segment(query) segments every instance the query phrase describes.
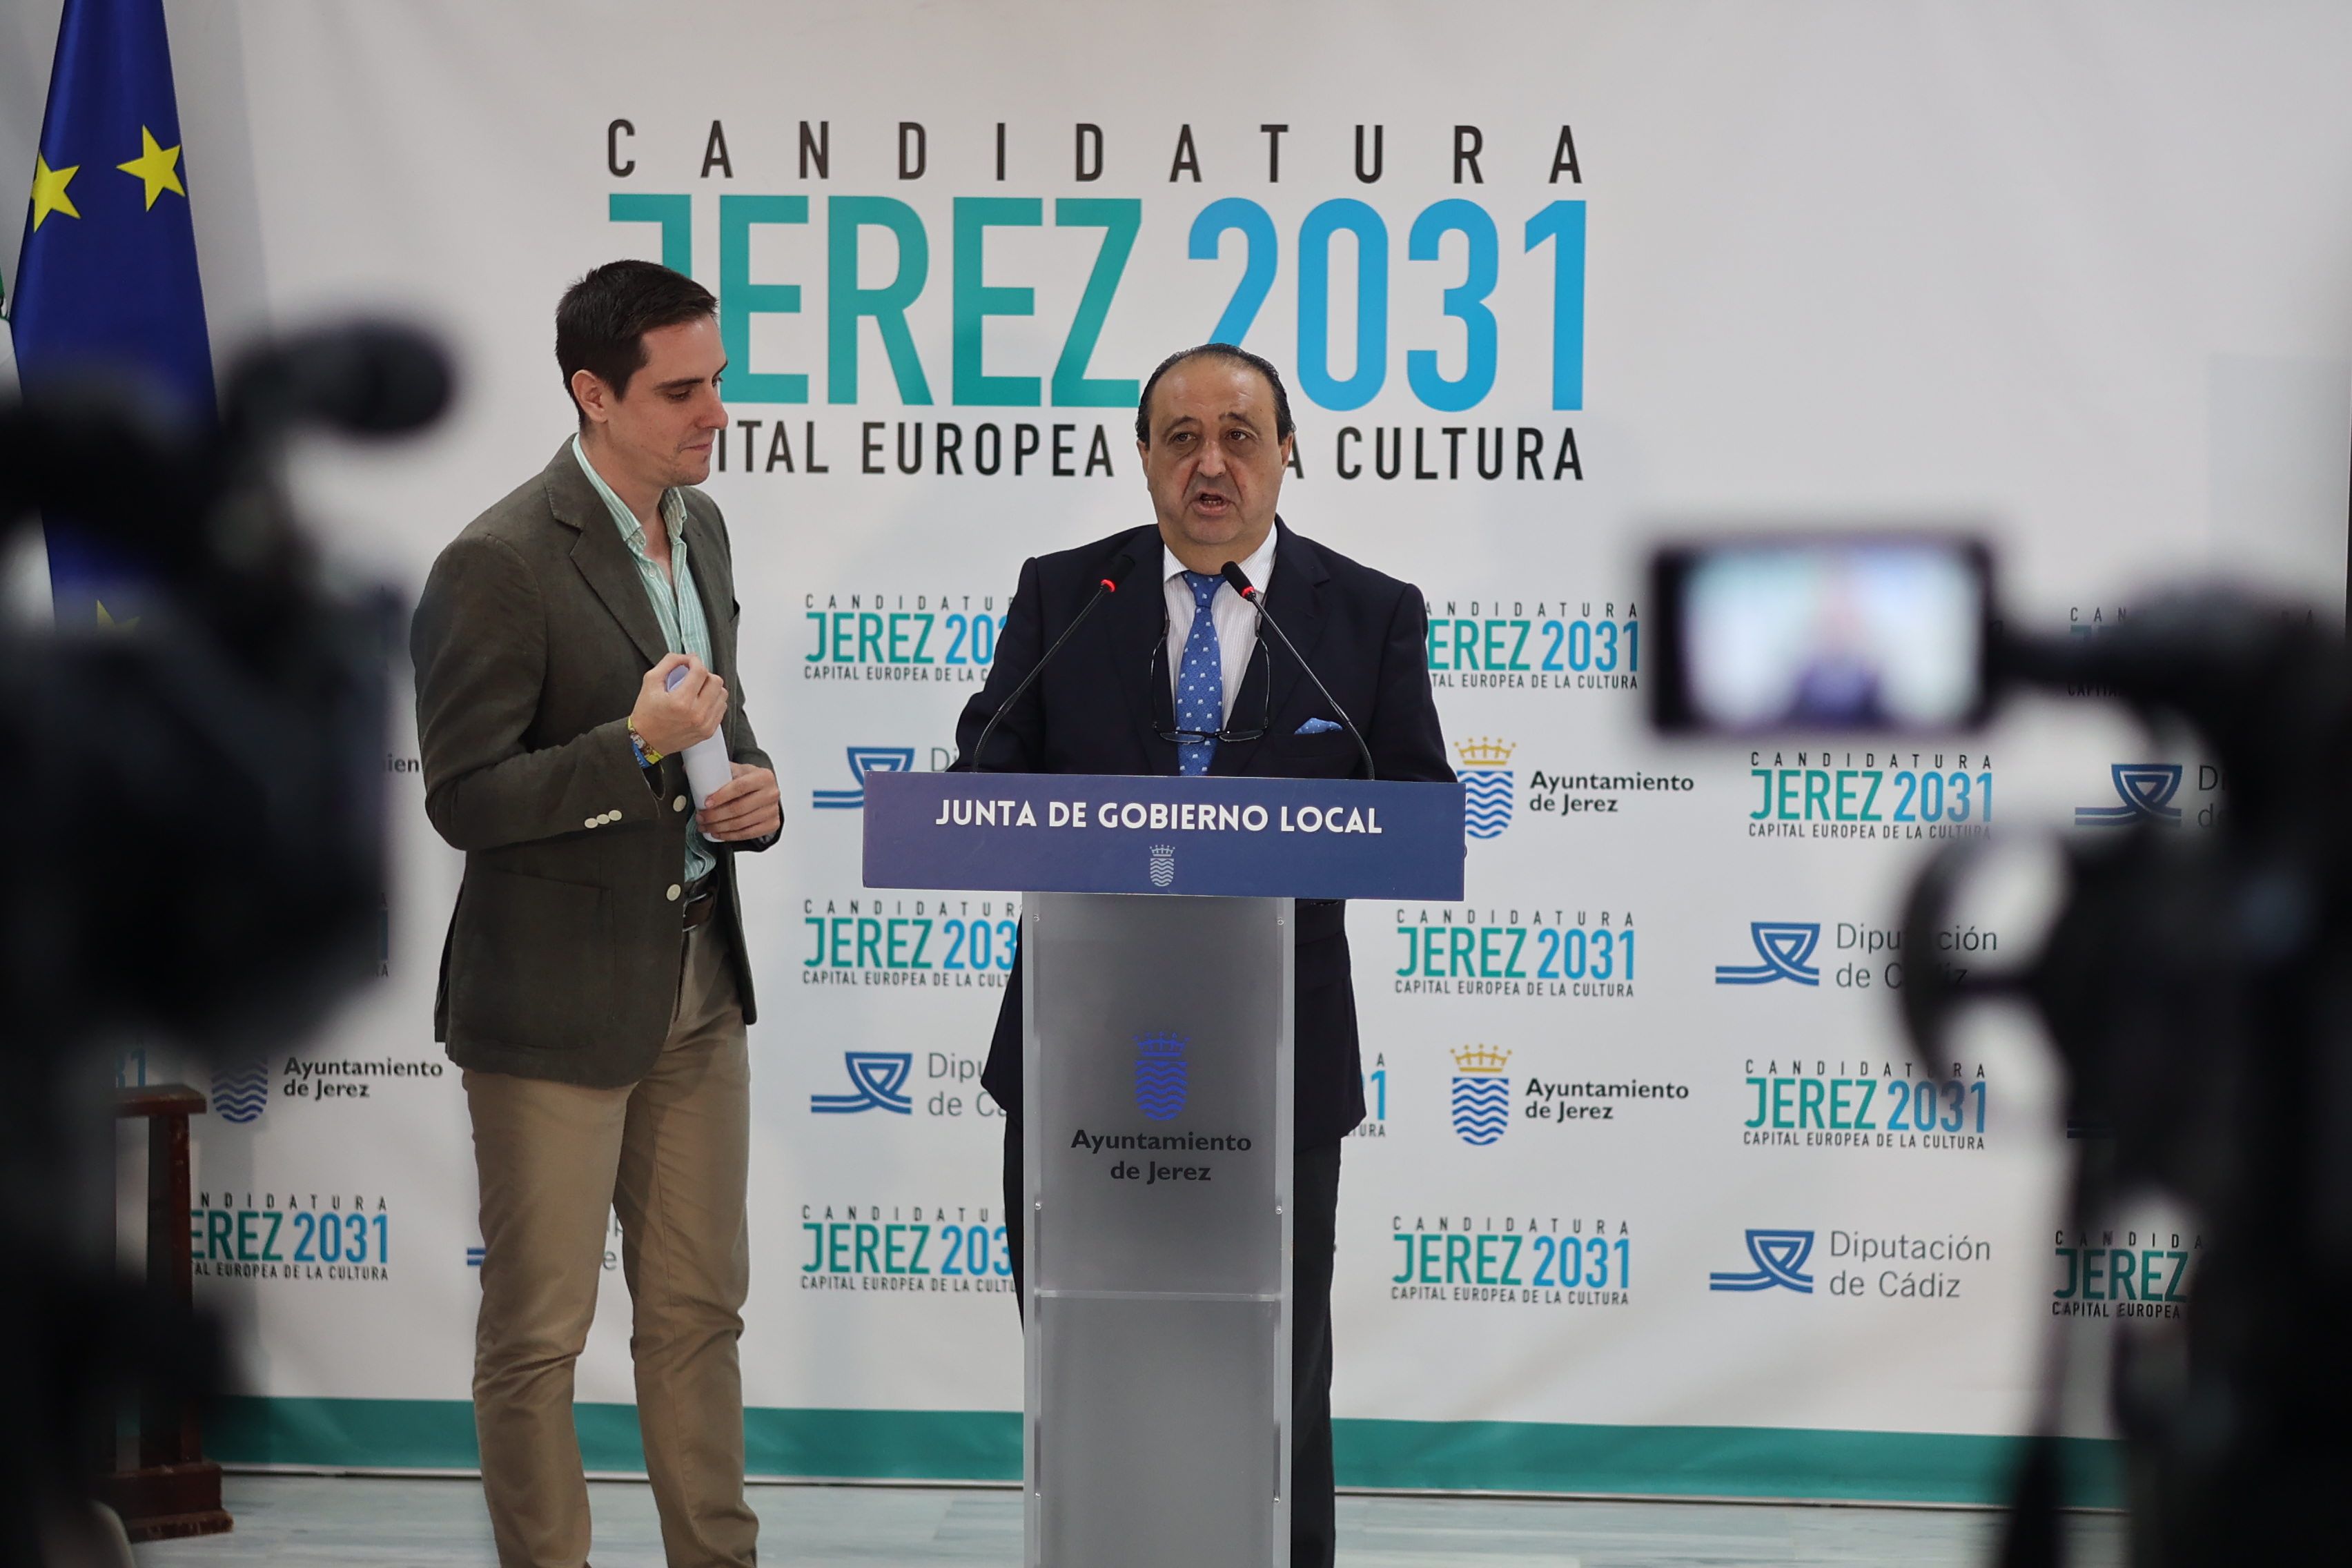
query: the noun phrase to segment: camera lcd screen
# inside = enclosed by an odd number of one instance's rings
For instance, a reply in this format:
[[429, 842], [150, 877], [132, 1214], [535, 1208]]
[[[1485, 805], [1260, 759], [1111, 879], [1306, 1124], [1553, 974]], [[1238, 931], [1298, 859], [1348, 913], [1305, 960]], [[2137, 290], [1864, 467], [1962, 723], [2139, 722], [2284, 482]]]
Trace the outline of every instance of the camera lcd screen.
[[1664, 552], [1657, 563], [1667, 654], [1659, 697], [1661, 721], [1670, 728], [1733, 732], [1957, 729], [1977, 722], [1986, 707], [1989, 563], [1980, 546], [1946, 539], [1874, 538], [1727, 543]]

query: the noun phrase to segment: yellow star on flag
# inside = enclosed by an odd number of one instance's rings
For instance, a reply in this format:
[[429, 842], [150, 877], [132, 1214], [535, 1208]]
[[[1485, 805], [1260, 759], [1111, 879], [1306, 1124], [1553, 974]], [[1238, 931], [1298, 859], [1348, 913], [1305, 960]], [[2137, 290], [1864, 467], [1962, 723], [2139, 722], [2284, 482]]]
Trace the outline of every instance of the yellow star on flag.
[[95, 601], [97, 625], [102, 630], [126, 632], [136, 628], [142, 617], [134, 616], [120, 619], [112, 616], [101, 601]]
[[185, 197], [186, 194], [176, 173], [176, 166], [183, 148], [177, 145], [167, 149], [161, 147], [150, 131], [142, 125], [142, 153], [139, 158], [117, 165], [118, 169], [139, 178], [144, 183], [145, 206], [150, 211], [162, 193], [167, 189]]
[[80, 216], [67, 194], [67, 187], [79, 170], [79, 164], [54, 171], [47, 164], [45, 158], [37, 153], [36, 172], [32, 189], [33, 226], [36, 233], [49, 214], [58, 212], [78, 219]]

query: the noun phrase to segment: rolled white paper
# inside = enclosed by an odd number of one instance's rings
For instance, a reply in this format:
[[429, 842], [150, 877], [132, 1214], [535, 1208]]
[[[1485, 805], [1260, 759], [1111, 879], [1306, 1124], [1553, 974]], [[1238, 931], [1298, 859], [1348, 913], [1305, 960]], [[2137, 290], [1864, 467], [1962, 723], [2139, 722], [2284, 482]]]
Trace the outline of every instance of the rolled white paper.
[[[723, 723], [719, 729], [679, 752], [696, 809], [702, 810], [710, 795], [732, 779], [730, 761], [724, 739]], [[681, 666], [672, 671], [666, 682], [666, 689], [673, 689], [687, 677], [688, 668]]]

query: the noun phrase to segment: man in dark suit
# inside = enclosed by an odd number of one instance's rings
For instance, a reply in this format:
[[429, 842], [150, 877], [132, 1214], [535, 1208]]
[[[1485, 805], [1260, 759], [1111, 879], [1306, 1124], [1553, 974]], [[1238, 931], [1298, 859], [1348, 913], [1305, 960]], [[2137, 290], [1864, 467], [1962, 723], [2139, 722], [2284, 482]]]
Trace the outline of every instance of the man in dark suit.
[[[470, 523], [435, 563], [412, 631], [427, 816], [467, 864], [443, 958], [436, 1033], [463, 1072], [478, 1173], [484, 1243], [473, 1389], [484, 1486], [501, 1568], [582, 1568], [591, 1526], [572, 1410], [572, 1372], [593, 1315], [612, 1213], [621, 1220], [641, 1433], [671, 1568], [751, 1568], [758, 1521], [746, 1501], [739, 1342], [747, 1282], [748, 1025], [755, 1016], [732, 853], [772, 844], [782, 818], [776, 780], [736, 696], [737, 615], [728, 533], [716, 506], [698, 489], [727, 418], [717, 390], [725, 362], [710, 293], [651, 262], [622, 261], [591, 271], [557, 307], [557, 354], [580, 424], [544, 470]], [[734, 775], [695, 809], [677, 753], [722, 728]]]
[[[1416, 589], [1300, 537], [1275, 511], [1294, 436], [1286, 393], [1273, 365], [1235, 347], [1212, 344], [1171, 355], [1143, 386], [1136, 433], [1157, 523], [1024, 563], [987, 683], [959, 721], [960, 767], [1063, 773], [1250, 775], [1315, 778], [1360, 776], [1360, 752], [1333, 707], [1284, 649], [1257, 640], [1255, 612], [1217, 574], [1238, 562], [1338, 703], [1360, 726], [1379, 779], [1451, 782], [1425, 661], [1425, 604]], [[1328, 1568], [1334, 1552], [1329, 1312], [1341, 1142], [1366, 1114], [1343, 903], [1301, 900], [1297, 919], [1295, 1057], [1293, 1565]], [[1017, 1271], [1023, 1263], [1022, 1012], [1017, 972], [1006, 987], [982, 1083], [1007, 1112], [1003, 1175], [1009, 1239]], [[1139, 566], [998, 725], [983, 758], [971, 753], [982, 730], [1073, 619], [1120, 552]]]

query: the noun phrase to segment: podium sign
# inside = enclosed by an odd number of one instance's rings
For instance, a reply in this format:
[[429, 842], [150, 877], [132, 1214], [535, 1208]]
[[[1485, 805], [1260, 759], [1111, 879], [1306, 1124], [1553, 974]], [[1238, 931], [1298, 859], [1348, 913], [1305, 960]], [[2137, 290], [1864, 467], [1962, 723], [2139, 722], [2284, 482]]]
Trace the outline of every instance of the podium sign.
[[865, 879], [867, 887], [1023, 890], [1025, 1562], [1033, 1568], [1283, 1568], [1289, 1563], [1295, 897], [1460, 899], [1465, 847], [1460, 785], [1283, 780], [953, 773], [874, 775], [867, 782]]
[[866, 777], [864, 883], [875, 888], [1315, 898], [1407, 898], [1454, 900], [1461, 897], [1465, 852], [1463, 788], [1457, 784], [1201, 777], [877, 773]]

